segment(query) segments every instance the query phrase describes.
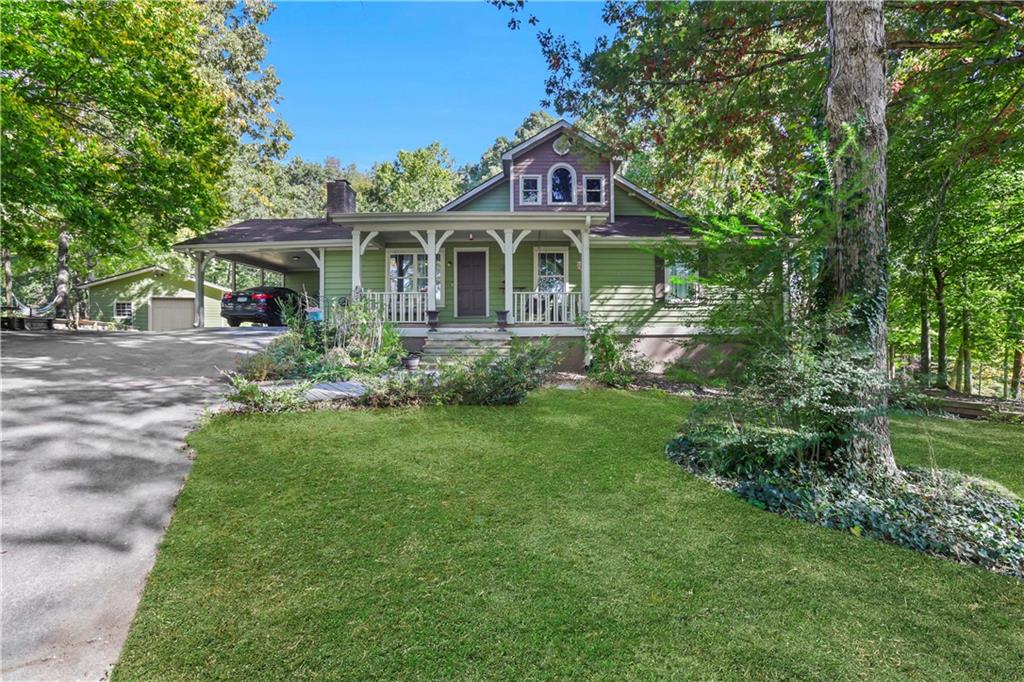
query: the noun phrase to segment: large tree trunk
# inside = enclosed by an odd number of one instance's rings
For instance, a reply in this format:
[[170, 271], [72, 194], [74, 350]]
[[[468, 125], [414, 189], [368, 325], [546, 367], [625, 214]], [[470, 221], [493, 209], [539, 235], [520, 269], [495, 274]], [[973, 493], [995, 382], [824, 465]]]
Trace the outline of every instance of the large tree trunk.
[[1022, 369], [1024, 369], [1024, 351], [1019, 346], [1014, 352], [1013, 366], [1010, 385], [1010, 398], [1017, 400], [1022, 399]]
[[945, 297], [945, 274], [937, 268], [933, 268], [933, 275], [935, 282], [935, 298], [938, 317], [937, 346], [937, 372], [936, 385], [940, 388], [949, 389], [948, 374], [948, 314]]
[[4, 290], [4, 305], [11, 309], [15, 304], [13, 285], [13, 277], [10, 251], [5, 246], [2, 250], [2, 259]]
[[929, 285], [927, 272], [922, 274], [922, 281], [920, 301], [920, 382], [922, 386], [928, 387], [931, 383], [931, 352], [930, 329]]
[[70, 233], [65, 230], [59, 234], [56, 267], [56, 276], [54, 288], [54, 296], [55, 316], [65, 318], [67, 306], [69, 290], [70, 273], [68, 267], [68, 255], [70, 239]]
[[[829, 244], [823, 282], [829, 306], [852, 306], [853, 319], [846, 334], [868, 345], [872, 352], [871, 368], [883, 373], [886, 368], [888, 265], [888, 242], [886, 212], [886, 136], [885, 115], [888, 93], [885, 71], [885, 34], [881, 0], [827, 0], [826, 9], [830, 70], [826, 96], [826, 116], [831, 151], [835, 154], [833, 179], [836, 201], [837, 229]], [[890, 443], [888, 419], [885, 413], [887, 397], [884, 392], [871, 392], [858, 396], [865, 408], [874, 413], [848, 444], [848, 457], [876, 473], [893, 476], [898, 474]], [[851, 129], [856, 137], [857, 149], [844, 145]]]

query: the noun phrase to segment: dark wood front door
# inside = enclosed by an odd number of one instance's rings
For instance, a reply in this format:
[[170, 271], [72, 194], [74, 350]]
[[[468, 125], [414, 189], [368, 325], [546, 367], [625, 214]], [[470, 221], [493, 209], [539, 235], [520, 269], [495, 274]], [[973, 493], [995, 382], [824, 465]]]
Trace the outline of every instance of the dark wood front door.
[[460, 317], [485, 316], [487, 312], [486, 307], [486, 253], [479, 251], [457, 253], [456, 257], [457, 295], [456, 315]]

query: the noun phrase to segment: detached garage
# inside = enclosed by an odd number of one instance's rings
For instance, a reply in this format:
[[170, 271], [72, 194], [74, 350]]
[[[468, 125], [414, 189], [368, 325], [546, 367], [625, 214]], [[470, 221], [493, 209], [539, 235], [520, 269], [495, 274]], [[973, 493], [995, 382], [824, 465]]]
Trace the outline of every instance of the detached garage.
[[[82, 288], [88, 292], [88, 309], [90, 319], [119, 322], [142, 331], [162, 331], [193, 328], [194, 324], [195, 281], [191, 278], [184, 277], [160, 266], [150, 266], [85, 283]], [[204, 283], [204, 323], [206, 327], [221, 327], [225, 324], [219, 314], [221, 295], [228, 289], [215, 284]]]

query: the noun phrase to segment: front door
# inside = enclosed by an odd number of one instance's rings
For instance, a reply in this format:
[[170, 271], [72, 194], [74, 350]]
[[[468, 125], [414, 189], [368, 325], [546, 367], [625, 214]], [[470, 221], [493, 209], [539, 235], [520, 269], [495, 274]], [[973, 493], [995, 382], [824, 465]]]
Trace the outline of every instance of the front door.
[[456, 270], [457, 288], [456, 317], [482, 317], [487, 315], [486, 296], [486, 253], [482, 251], [461, 251], [456, 253]]

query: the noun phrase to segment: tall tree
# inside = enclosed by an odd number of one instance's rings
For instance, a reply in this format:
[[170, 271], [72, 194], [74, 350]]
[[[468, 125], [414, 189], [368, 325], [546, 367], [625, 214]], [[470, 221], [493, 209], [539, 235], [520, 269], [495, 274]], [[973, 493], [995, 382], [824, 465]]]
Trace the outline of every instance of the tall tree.
[[197, 6], [147, 2], [97, 4], [73, 1], [61, 3], [32, 2], [4, 4], [3, 67], [0, 82], [3, 104], [2, 170], [3, 176], [4, 245], [17, 254], [39, 253], [51, 247], [57, 252], [56, 304], [62, 309], [67, 297], [67, 250], [72, 246], [124, 252], [140, 242], [167, 244], [180, 230], [201, 229], [218, 219], [223, 209], [222, 182], [230, 140], [222, 117], [223, 101], [197, 73], [201, 14]]
[[410, 151], [399, 151], [396, 159], [392, 162], [376, 164], [373, 168], [371, 182], [365, 193], [364, 210], [386, 212], [435, 211], [458, 195], [462, 183], [450, 155], [439, 143], [435, 142], [425, 147]]
[[[882, 0], [828, 0], [826, 7], [830, 71], [825, 96], [826, 119], [833, 162], [832, 178], [837, 224], [827, 250], [821, 282], [824, 303], [829, 307], [848, 308], [852, 317], [846, 333], [872, 349], [873, 369], [883, 373], [887, 367], [888, 241], [886, 218], [886, 158], [887, 136], [885, 117], [888, 94], [885, 72], [885, 36]], [[889, 436], [885, 394], [874, 392], [860, 396], [861, 404], [876, 409], [861, 430], [853, 435], [847, 445], [851, 459], [892, 476], [898, 474]]]

